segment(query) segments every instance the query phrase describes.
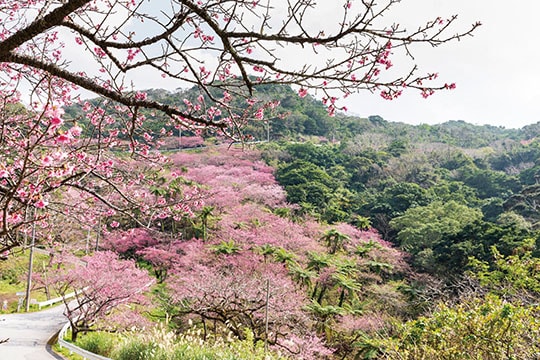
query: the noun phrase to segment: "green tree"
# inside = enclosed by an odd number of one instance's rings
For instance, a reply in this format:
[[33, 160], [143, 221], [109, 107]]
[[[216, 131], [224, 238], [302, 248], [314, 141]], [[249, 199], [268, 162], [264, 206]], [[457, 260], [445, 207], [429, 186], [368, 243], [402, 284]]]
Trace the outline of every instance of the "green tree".
[[382, 350], [385, 359], [396, 360], [415, 360], [419, 359], [442, 360], [453, 359], [458, 360], [465, 359], [478, 360], [535, 359], [540, 349], [540, 344], [538, 340], [540, 332], [539, 306], [523, 306], [505, 301], [495, 296], [489, 296], [484, 299], [472, 299], [452, 307], [442, 304], [437, 309], [432, 315], [408, 322], [398, 328], [397, 334], [394, 338], [383, 339], [379, 345]]
[[437, 267], [436, 260], [433, 250], [435, 247], [445, 242], [447, 237], [457, 234], [468, 225], [482, 218], [481, 210], [473, 209], [454, 201], [450, 201], [446, 203], [436, 201], [424, 206], [420, 206], [409, 208], [403, 215], [393, 219], [389, 224], [398, 232], [397, 239], [401, 248], [409, 252], [413, 255], [413, 263], [422, 270], [435, 271]]
[[330, 254], [335, 254], [337, 251], [342, 249], [345, 242], [349, 241], [350, 237], [337, 231], [336, 229], [332, 228], [324, 233], [321, 239], [326, 245], [328, 249]]

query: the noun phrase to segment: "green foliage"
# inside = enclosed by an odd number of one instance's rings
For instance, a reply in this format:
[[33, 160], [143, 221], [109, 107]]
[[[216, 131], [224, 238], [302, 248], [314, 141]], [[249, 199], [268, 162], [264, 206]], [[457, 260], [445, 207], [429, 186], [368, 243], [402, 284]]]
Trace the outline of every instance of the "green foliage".
[[383, 214], [391, 218], [402, 215], [410, 208], [415, 207], [428, 205], [431, 200], [431, 195], [428, 191], [417, 184], [404, 182], [393, 184], [389, 184], [383, 191], [377, 192], [371, 197], [366, 198], [367, 202], [363, 207], [365, 210], [370, 209], [371, 212]]
[[477, 190], [478, 195], [481, 199], [485, 199], [495, 197], [501, 197], [505, 198], [519, 190], [519, 184], [518, 179], [503, 172], [498, 172], [490, 170], [485, 170], [468, 167], [463, 173], [463, 182], [467, 185]]
[[59, 347], [61, 346], [57, 343], [52, 346], [53, 351], [56, 353], [61, 355], [63, 359], [70, 360], [86, 360], [82, 356], [75, 354], [68, 349], [64, 347]]
[[540, 264], [540, 258], [533, 256], [531, 250], [535, 247], [533, 239], [528, 239], [522, 248], [517, 249], [513, 255], [504, 256], [499, 252], [495, 246], [491, 248], [494, 260], [491, 264], [471, 257], [470, 261], [472, 270], [468, 273], [473, 277], [477, 278], [483, 286], [487, 287], [493, 292], [506, 297], [512, 296], [523, 300], [538, 301], [540, 298], [540, 278], [539, 274]]
[[115, 360], [169, 360], [165, 349], [161, 348], [158, 344], [151, 342], [146, 342], [140, 339], [131, 339], [130, 341], [126, 341], [120, 349], [116, 352], [115, 356]]
[[211, 247], [213, 252], [217, 254], [230, 255], [236, 254], [243, 249], [233, 240], [228, 241], [222, 241], [218, 244]]
[[452, 307], [442, 304], [430, 317], [423, 317], [398, 326], [397, 335], [393, 338], [382, 340], [380, 345], [383, 350], [386, 359], [427, 359], [484, 360], [535, 359], [540, 349], [540, 345], [537, 341], [540, 337], [540, 308], [536, 306], [522, 306], [507, 302], [495, 296], [489, 296], [483, 299], [471, 299]]
[[28, 266], [28, 256], [26, 252], [24, 256], [22, 254], [9, 258], [9, 261], [0, 261], [0, 274], [2, 282], [8, 285], [12, 285], [16, 286], [20, 284], [23, 279], [23, 275], [27, 272]]
[[313, 210], [320, 215], [322, 219], [331, 222], [341, 221], [348, 216], [346, 209], [351, 206], [348, 203], [351, 197], [351, 193], [347, 190], [337, 181], [322, 168], [310, 162], [303, 160], [297, 160], [289, 164], [285, 164], [279, 167], [276, 176], [278, 180], [285, 188], [287, 192], [287, 198], [289, 202], [300, 204], [304, 213], [307, 213]]
[[78, 337], [76, 343], [76, 345], [86, 350], [96, 354], [100, 354], [107, 357], [110, 357], [114, 348], [115, 344], [114, 339], [110, 334], [102, 332], [91, 332]]
[[335, 254], [339, 249], [340, 251], [345, 243], [350, 240], [349, 236], [341, 233], [335, 229], [332, 228], [324, 233], [321, 239], [326, 245], [330, 254]]
[[457, 234], [462, 231], [465, 227], [481, 219], [482, 215], [478, 209], [473, 209], [453, 201], [444, 203], [436, 201], [424, 206], [413, 207], [409, 209], [401, 216], [394, 218], [390, 223], [392, 227], [398, 231], [397, 239], [401, 247], [413, 255], [413, 263], [422, 270], [426, 270], [432, 272], [438, 271], [437, 266], [437, 259], [434, 253], [434, 249], [446, 241], [446, 238]]
[[513, 195], [506, 200], [503, 205], [504, 209], [510, 210], [522, 216], [530, 222], [536, 225], [540, 220], [540, 216], [539, 212], [540, 208], [539, 202], [540, 198], [540, 185], [538, 184], [523, 186], [520, 192]]

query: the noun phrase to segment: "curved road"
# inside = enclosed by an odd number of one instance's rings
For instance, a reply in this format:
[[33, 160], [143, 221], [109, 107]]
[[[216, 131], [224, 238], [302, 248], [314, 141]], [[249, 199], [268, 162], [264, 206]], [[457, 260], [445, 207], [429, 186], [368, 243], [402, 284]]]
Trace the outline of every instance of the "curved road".
[[66, 319], [63, 314], [64, 306], [58, 306], [50, 309], [38, 312], [0, 315], [0, 339], [10, 338], [7, 343], [0, 344], [0, 359], [4, 360], [40, 360], [63, 359], [63, 358], [55, 354], [46, 346], [49, 339], [55, 335], [65, 323]]

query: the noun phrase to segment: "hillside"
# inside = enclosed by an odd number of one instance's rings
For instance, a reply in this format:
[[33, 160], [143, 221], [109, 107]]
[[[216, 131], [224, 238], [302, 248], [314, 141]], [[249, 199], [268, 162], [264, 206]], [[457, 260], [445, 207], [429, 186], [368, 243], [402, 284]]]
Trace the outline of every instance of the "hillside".
[[[242, 147], [221, 143], [214, 133], [181, 131], [153, 113], [144, 113], [148, 132], [134, 133], [132, 140], [147, 142], [143, 157], [121, 148], [109, 153], [107, 137], [97, 144], [96, 155], [106, 169], [99, 179], [105, 184], [82, 197], [75, 181], [71, 192], [51, 192], [49, 201], [60, 209], [76, 208], [67, 216], [59, 210], [48, 228], [38, 229], [39, 244], [63, 249], [36, 271], [35, 288], [62, 294], [73, 287], [92, 289], [92, 301], [79, 308], [97, 310], [73, 321], [72, 335], [82, 343], [110, 341], [124, 347], [106, 350], [115, 353], [154, 353], [150, 359], [195, 357], [199, 354], [260, 359], [460, 359], [474, 353], [477, 358], [530, 358], [538, 350], [540, 286], [537, 271], [540, 264], [540, 218], [538, 214], [540, 163], [540, 148], [535, 125], [516, 130], [451, 121], [443, 124], [414, 126], [386, 121], [380, 117], [356, 118], [342, 114], [329, 117], [323, 104], [308, 96], [300, 97], [289, 87], [268, 86], [257, 89], [257, 97], [281, 99], [276, 112], [287, 116], [246, 123], [244, 136], [255, 141]], [[92, 143], [96, 127], [112, 118], [129, 121], [128, 115], [97, 99], [90, 102], [102, 107], [97, 118], [85, 119], [77, 106], [64, 110], [83, 130], [82, 140]], [[77, 221], [77, 214], [88, 220], [90, 206], [100, 198], [130, 207], [128, 189], [143, 205], [93, 213], [90, 222]], [[147, 96], [172, 104], [184, 104], [184, 98], [206, 104], [194, 90], [173, 93], [152, 89]], [[108, 131], [127, 136], [122, 121], [111, 122]], [[187, 138], [196, 149], [178, 149], [179, 134]], [[111, 293], [125, 296], [111, 306]], [[153, 137], [161, 144], [174, 143], [170, 148], [154, 146]], [[186, 343], [198, 343], [187, 356]], [[150, 333], [125, 329], [154, 328]], [[240, 102], [233, 105], [239, 111], [247, 105]], [[148, 292], [140, 293], [142, 286], [152, 287]], [[83, 263], [73, 254], [85, 256]], [[84, 333], [102, 330], [94, 336]], [[118, 306], [130, 301], [131, 307]], [[104, 282], [115, 287], [98, 286]]]
[[[257, 87], [254, 96], [259, 101], [279, 100], [280, 104], [273, 112], [275, 116], [263, 121], [251, 120], [243, 129], [245, 135], [255, 140], [293, 140], [304, 139], [311, 136], [321, 137], [333, 141], [349, 140], [364, 134], [377, 134], [376, 138], [383, 136], [392, 140], [414, 143], [439, 143], [468, 148], [478, 148], [535, 139], [540, 133], [540, 123], [519, 129], [508, 129], [487, 125], [474, 125], [458, 120], [453, 120], [437, 125], [419, 125], [415, 126], [397, 122], [389, 122], [376, 115], [365, 118], [350, 116], [342, 112], [330, 117], [323, 102], [315, 99], [309, 95], [301, 98], [290, 86], [280, 85], [267, 85]], [[172, 92], [160, 89], [150, 89], [145, 91], [148, 95], [148, 99], [159, 101], [165, 104], [175, 104], [181, 108], [185, 108], [184, 99], [195, 102], [199, 95], [197, 88]], [[169, 120], [154, 113], [145, 112], [147, 128], [157, 133], [163, 127], [168, 130], [172, 130]], [[69, 117], [78, 119], [90, 134], [88, 121], [84, 119], [79, 104], [64, 109]], [[231, 107], [240, 113], [250, 105], [242, 100], [233, 100]], [[98, 104], [103, 100], [93, 99], [89, 103]], [[206, 106], [212, 106], [209, 98], [205, 97]], [[112, 114], [112, 106], [107, 105]]]
[[[457, 150], [447, 157], [447, 147], [427, 160], [425, 152], [416, 157], [424, 173], [409, 165], [396, 166], [410, 155], [411, 148], [392, 154], [382, 150], [357, 154], [340, 145], [291, 144], [267, 144], [257, 151], [223, 146], [171, 153], [163, 175], [166, 180], [152, 190], [158, 202], [168, 194], [167, 179], [174, 178], [185, 184], [184, 194], [198, 197], [192, 215], [172, 217], [165, 214], [148, 228], [142, 228], [120, 214], [107, 218], [99, 251], [89, 258], [98, 258], [106, 249], [147, 269], [156, 282], [146, 301], [136, 307], [141, 313], [122, 315], [116, 311], [96, 326], [114, 333], [83, 334], [79, 344], [111, 343], [108, 352], [122, 354], [155, 347], [153, 359], [176, 356], [180, 360], [201, 355], [264, 359], [373, 359], [462, 358], [473, 352], [481, 359], [510, 351], [517, 358], [528, 358], [540, 349], [534, 340], [540, 330], [537, 302], [540, 298], [538, 279], [538, 233], [532, 221], [503, 205], [519, 187], [518, 177], [475, 165], [473, 160]], [[64, 284], [56, 261], [41, 270], [54, 287]], [[60, 236], [66, 248], [80, 249], [81, 239], [63, 231]], [[379, 171], [365, 171], [358, 161], [376, 154]], [[127, 328], [147, 328], [165, 319], [155, 332], [113, 334]], [[493, 196], [483, 184], [490, 179], [501, 197]], [[116, 270], [110, 269], [98, 277], [110, 279]], [[185, 342], [197, 344], [187, 351]], [[481, 332], [482, 342], [473, 340]], [[419, 178], [408, 178], [410, 171]]]

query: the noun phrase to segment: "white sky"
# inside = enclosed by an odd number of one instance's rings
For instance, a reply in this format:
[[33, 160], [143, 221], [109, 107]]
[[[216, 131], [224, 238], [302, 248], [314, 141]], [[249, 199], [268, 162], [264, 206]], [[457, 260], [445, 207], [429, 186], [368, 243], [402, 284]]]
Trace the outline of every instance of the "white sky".
[[465, 28], [476, 21], [483, 22], [473, 37], [434, 49], [428, 48], [417, 58], [425, 72], [438, 72], [444, 82], [457, 82], [457, 88], [452, 91], [438, 93], [425, 100], [413, 90], [397, 100], [385, 101], [376, 94], [356, 94], [346, 102], [350, 113], [364, 116], [379, 115], [387, 120], [418, 124], [422, 123], [433, 124], [453, 120], [461, 120], [475, 124], [488, 124], [510, 128], [517, 128], [540, 121], [540, 50], [536, 38], [540, 0], [517, 0], [512, 2], [504, 0], [405, 0], [396, 7], [396, 19], [388, 19], [400, 22], [407, 18], [413, 23], [439, 15], [445, 18], [453, 14], [459, 14], [458, 21]]

